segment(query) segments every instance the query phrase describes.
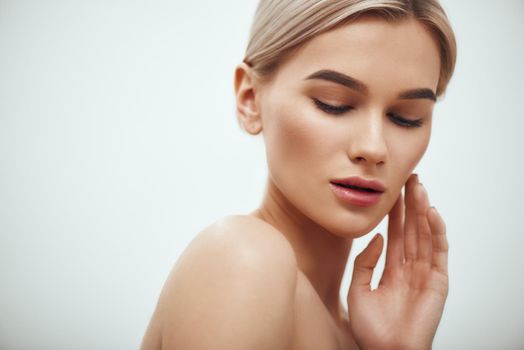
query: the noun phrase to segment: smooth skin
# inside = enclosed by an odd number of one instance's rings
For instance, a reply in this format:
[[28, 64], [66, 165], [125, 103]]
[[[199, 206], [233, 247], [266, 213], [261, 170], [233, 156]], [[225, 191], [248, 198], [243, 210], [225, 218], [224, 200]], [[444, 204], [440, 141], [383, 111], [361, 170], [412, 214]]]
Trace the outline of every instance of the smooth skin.
[[[245, 130], [255, 135], [261, 133], [265, 141], [269, 174], [265, 195], [260, 207], [250, 214], [227, 217], [209, 226], [195, 238], [180, 257], [167, 280], [142, 344], [143, 349], [430, 349], [441, 316], [448, 291], [447, 258], [448, 247], [443, 219], [429, 204], [428, 195], [413, 172], [429, 144], [434, 100], [422, 97], [402, 99], [403, 92], [421, 88], [436, 91], [440, 66], [438, 44], [422, 24], [413, 19], [391, 22], [369, 16], [363, 16], [352, 23], [316, 36], [284, 61], [271, 81], [261, 82], [247, 64], [239, 64], [234, 75], [238, 117]], [[353, 276], [347, 296], [348, 312], [344, 310], [339, 298], [341, 284], [353, 240], [371, 231], [388, 214], [389, 220], [385, 271], [377, 289], [370, 290], [371, 276], [382, 250], [383, 240], [381, 236], [371, 242], [355, 260]], [[342, 202], [335, 197], [329, 185], [332, 179], [355, 176], [380, 180], [386, 188], [379, 203], [371, 207], [360, 207]], [[328, 69], [358, 79], [364, 88], [356, 90], [324, 79], [307, 79], [312, 73]], [[346, 112], [334, 115], [320, 108], [315, 99], [334, 106], [352, 106]], [[420, 120], [420, 126], [408, 128], [398, 115], [409, 121]], [[400, 192], [405, 185], [405, 199]]]

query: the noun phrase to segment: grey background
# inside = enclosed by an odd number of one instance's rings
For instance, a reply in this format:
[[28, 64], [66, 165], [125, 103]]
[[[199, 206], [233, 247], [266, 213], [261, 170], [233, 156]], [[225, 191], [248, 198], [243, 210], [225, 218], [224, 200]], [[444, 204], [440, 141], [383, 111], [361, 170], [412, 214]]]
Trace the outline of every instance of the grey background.
[[[233, 69], [242, 58], [256, 1], [48, 1], [0, 0], [0, 349], [137, 349], [164, 281], [175, 260], [198, 231], [223, 215], [251, 212], [260, 202], [267, 173], [262, 139], [241, 133], [234, 116]], [[460, 50], [456, 73], [443, 100], [436, 106], [433, 137], [427, 155], [417, 169], [433, 201], [447, 222], [450, 247], [450, 293], [433, 349], [524, 349], [524, 285], [522, 274], [524, 233], [521, 212], [523, 208], [523, 131], [522, 82], [524, 78], [524, 1], [461, 1], [443, 0], [457, 35]], [[362, 249], [371, 235], [358, 239], [350, 260]], [[353, 267], [349, 265], [344, 283], [346, 291]], [[386, 232], [384, 222], [374, 232]]]

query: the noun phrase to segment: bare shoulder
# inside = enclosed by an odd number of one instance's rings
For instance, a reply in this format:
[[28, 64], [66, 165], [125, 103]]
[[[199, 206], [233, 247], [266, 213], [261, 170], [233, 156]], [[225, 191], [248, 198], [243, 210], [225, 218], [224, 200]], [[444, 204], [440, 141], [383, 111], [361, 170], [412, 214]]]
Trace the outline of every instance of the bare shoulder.
[[[164, 286], [154, 315], [143, 343], [158, 344], [150, 348], [219, 349], [288, 349], [292, 340], [295, 296], [298, 268], [293, 250], [286, 238], [270, 225], [252, 216], [238, 215], [226, 217], [207, 227], [194, 238], [176, 263]], [[153, 341], [155, 331], [159, 340]]]
[[[292, 247], [288, 241], [277, 229], [265, 222], [255, 217], [247, 215], [226, 216], [207, 227], [198, 234], [193, 242], [203, 241], [215, 244], [228, 244], [233, 245], [235, 250], [241, 252], [245, 249], [250, 250], [254, 258], [258, 257], [267, 258], [266, 253], [277, 254], [276, 258], [284, 259], [283, 263], [291, 263], [296, 262], [295, 256]], [[190, 246], [188, 252], [193, 248]], [[269, 263], [269, 267], [273, 266]]]
[[[207, 268], [211, 269], [217, 267], [223, 269], [227, 267], [222, 273], [232, 268], [236, 273], [243, 272], [249, 273], [244, 278], [259, 278], [264, 276], [254, 276], [250, 273], [277, 273], [282, 276], [291, 277], [292, 286], [296, 286], [297, 263], [293, 249], [287, 239], [271, 225], [255, 217], [246, 215], [235, 215], [225, 217], [208, 226], [199, 233], [186, 249], [179, 260], [180, 265], [185, 264], [189, 261], [195, 262], [199, 260]], [[208, 264], [213, 259], [214, 264]], [[239, 282], [247, 281], [244, 279]], [[286, 279], [287, 284], [290, 280]]]

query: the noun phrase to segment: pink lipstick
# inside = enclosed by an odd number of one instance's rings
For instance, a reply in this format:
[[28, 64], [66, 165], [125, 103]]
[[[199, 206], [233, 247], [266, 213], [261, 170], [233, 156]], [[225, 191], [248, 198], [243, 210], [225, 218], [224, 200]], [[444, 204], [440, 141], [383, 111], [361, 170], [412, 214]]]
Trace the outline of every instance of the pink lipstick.
[[378, 180], [368, 180], [358, 177], [351, 177], [343, 179], [337, 179], [330, 181], [330, 186], [336, 196], [345, 203], [364, 207], [368, 207], [377, 204], [380, 200], [382, 194], [385, 190], [385, 186]]

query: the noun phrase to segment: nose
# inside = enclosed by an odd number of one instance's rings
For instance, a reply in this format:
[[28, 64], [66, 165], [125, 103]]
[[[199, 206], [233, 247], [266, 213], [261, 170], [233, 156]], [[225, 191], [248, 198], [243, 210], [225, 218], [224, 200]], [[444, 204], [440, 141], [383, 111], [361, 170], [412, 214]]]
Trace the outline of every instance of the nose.
[[388, 154], [388, 149], [386, 139], [384, 134], [383, 121], [380, 115], [371, 115], [369, 114], [364, 116], [357, 122], [353, 125], [353, 131], [350, 136], [348, 152], [348, 155], [352, 162], [368, 166], [380, 166], [386, 163]]

